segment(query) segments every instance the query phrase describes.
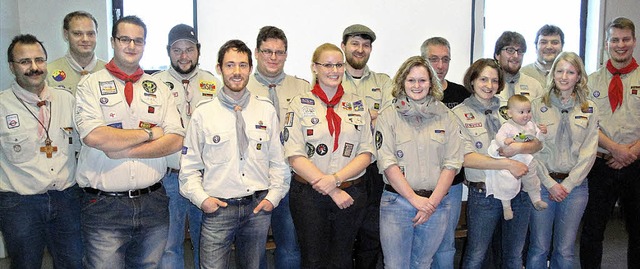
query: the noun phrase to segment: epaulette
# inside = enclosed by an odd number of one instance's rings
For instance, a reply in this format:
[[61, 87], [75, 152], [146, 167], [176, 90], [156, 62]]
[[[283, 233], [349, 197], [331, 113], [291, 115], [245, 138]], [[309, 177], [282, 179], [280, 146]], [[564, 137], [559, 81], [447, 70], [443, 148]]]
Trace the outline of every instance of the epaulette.
[[214, 96], [211, 98], [207, 98], [202, 100], [196, 104], [196, 108], [204, 104], [212, 101], [218, 98], [216, 97], [218, 96]]

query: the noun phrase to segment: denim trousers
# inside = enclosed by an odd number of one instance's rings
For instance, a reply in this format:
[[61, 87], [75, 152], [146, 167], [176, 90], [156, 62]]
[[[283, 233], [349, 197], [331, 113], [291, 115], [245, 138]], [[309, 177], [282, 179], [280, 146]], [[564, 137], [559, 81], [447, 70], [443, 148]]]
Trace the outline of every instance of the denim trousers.
[[588, 198], [588, 181], [586, 178], [581, 185], [575, 187], [567, 197], [561, 202], [556, 202], [549, 199], [549, 191], [543, 186], [541, 192], [542, 200], [548, 204], [548, 208], [542, 211], [532, 210], [530, 224], [530, 240], [527, 261], [527, 268], [547, 268], [547, 258], [553, 241], [553, 252], [551, 253], [550, 268], [568, 269], [573, 268], [574, 258], [574, 248], [576, 237], [582, 216], [586, 207]]
[[362, 223], [360, 225], [356, 238], [354, 250], [355, 269], [369, 269], [382, 268], [383, 264], [383, 258], [380, 240], [380, 201], [384, 186], [383, 178], [378, 169], [377, 162], [374, 162], [367, 167], [364, 175], [367, 198], [367, 203]]
[[450, 208], [448, 203], [440, 203], [433, 214], [429, 218], [426, 222], [414, 227], [413, 219], [418, 211], [407, 199], [396, 193], [391, 192], [384, 190], [380, 204], [380, 235], [384, 256], [384, 268], [401, 269], [411, 268], [414, 269], [426, 269], [431, 268], [432, 260], [441, 243], [447, 227], [448, 217]]
[[272, 211], [271, 222], [271, 227], [274, 240], [276, 245], [275, 254], [275, 267], [280, 268], [295, 269], [300, 268], [301, 259], [299, 247], [295, 228], [291, 214], [289, 202], [289, 193], [282, 199], [277, 207]]
[[502, 268], [521, 269], [523, 265], [522, 254], [528, 228], [529, 218], [530, 220], [531, 202], [526, 192], [522, 191], [511, 200], [512, 207], [514, 214], [514, 218], [510, 220], [504, 220], [503, 215], [502, 202], [491, 195], [487, 197], [485, 189], [480, 189], [470, 186], [469, 191], [467, 216], [468, 214], [468, 234], [466, 251], [464, 255], [462, 268], [481, 268], [488, 248], [492, 241], [494, 230], [501, 226], [502, 258]]
[[364, 184], [360, 183], [344, 189], [355, 201], [350, 207], [340, 210], [330, 197], [320, 194], [309, 185], [292, 179], [290, 193], [290, 207], [300, 245], [302, 261], [301, 268], [331, 268], [348, 269], [353, 267], [353, 247], [358, 228], [363, 218], [367, 199]]
[[168, 201], [164, 188], [134, 198], [122, 197], [113, 197], [96, 194], [85, 193], [82, 202], [82, 232], [85, 248], [84, 267], [89, 268], [157, 268], [163, 253], [167, 238], [169, 224]]
[[261, 191], [244, 198], [234, 199], [219, 199], [228, 204], [227, 207], [221, 207], [213, 213], [204, 213], [200, 242], [200, 268], [205, 269], [215, 268], [220, 269], [230, 268], [232, 244], [235, 244], [236, 262], [236, 268], [251, 269], [263, 268], [260, 265], [266, 265], [266, 251], [265, 247], [271, 219], [271, 212], [261, 211], [256, 214], [253, 213], [254, 208], [266, 197], [267, 191]]
[[580, 258], [582, 268], [601, 268], [604, 234], [607, 222], [619, 197], [628, 234], [627, 268], [637, 268], [640, 262], [640, 159], [630, 165], [618, 170], [608, 167], [605, 159], [597, 158], [588, 176], [589, 180], [589, 198], [582, 221], [583, 225], [580, 244]]
[[30, 269], [41, 269], [45, 246], [52, 257], [54, 268], [82, 268], [82, 262], [83, 250], [80, 225], [80, 198], [83, 191], [76, 185], [62, 191], [49, 191], [43, 194], [29, 195], [22, 195], [11, 192], [0, 192], [0, 229], [4, 237], [8, 253], [11, 260], [11, 268]]
[[447, 223], [445, 224], [446, 228], [443, 239], [438, 249], [433, 258], [432, 267], [440, 269], [454, 269], [454, 259], [456, 251], [455, 244], [455, 231], [459, 221], [462, 202], [463, 184], [459, 183], [450, 187], [448, 194], [442, 200], [439, 204], [447, 204], [450, 210], [449, 211]]
[[185, 263], [184, 258], [185, 224], [188, 218], [189, 230], [194, 257], [193, 264], [194, 268], [199, 268], [199, 247], [200, 231], [203, 213], [200, 209], [180, 194], [179, 189], [178, 173], [171, 172], [166, 174], [163, 180], [163, 184], [169, 198], [169, 231], [166, 244], [159, 268], [168, 269], [175, 269], [184, 268]]

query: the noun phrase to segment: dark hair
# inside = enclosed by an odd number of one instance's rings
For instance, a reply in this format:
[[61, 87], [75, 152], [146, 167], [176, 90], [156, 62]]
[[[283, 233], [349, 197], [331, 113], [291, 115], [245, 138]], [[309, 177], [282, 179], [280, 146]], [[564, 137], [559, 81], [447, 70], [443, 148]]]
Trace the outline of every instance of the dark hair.
[[8, 62], [12, 62], [14, 61], [13, 56], [13, 51], [16, 44], [39, 44], [42, 48], [45, 54], [45, 58], [48, 58], [46, 49], [45, 48], [42, 42], [40, 41], [34, 36], [30, 34], [22, 34], [24, 35], [19, 35], [14, 37], [9, 47], [8, 46], [7, 56]]
[[504, 47], [511, 45], [518, 45], [521, 47], [522, 53], [525, 53], [527, 49], [526, 42], [523, 36], [517, 32], [509, 31], [504, 31], [501, 35], [497, 40], [495, 44], [494, 53], [494, 59], [497, 59], [495, 55], [498, 55]]
[[257, 37], [256, 48], [257, 49], [259, 49], [262, 43], [263, 42], [270, 38], [282, 40], [284, 43], [286, 52], [288, 49], [288, 43], [287, 38], [284, 32], [280, 29], [274, 26], [265, 26], [260, 29]]
[[115, 22], [112, 28], [112, 36], [113, 38], [117, 37], [118, 25], [122, 23], [128, 23], [136, 25], [142, 27], [144, 31], [144, 37], [146, 40], [147, 29], [146, 24], [138, 17], [134, 15], [130, 15], [132, 16], [126, 16], [121, 18]]
[[373, 39], [370, 35], [366, 34], [354, 34], [352, 35], [344, 35], [343, 37], [342, 44], [344, 44], [346, 45], [349, 38], [350, 37], [360, 37], [366, 40], [372, 41], [370, 42], [373, 43]]
[[558, 35], [560, 36], [561, 44], [563, 45], [565, 44], [563, 31], [558, 27], [554, 25], [552, 25], [546, 24], [540, 28], [536, 34], [535, 41], [534, 45], [535, 43], [536, 49], [539, 40], [539, 36], [543, 36]]
[[69, 30], [69, 25], [71, 21], [72, 20], [78, 18], [82, 18], [82, 17], [90, 19], [93, 21], [97, 31], [98, 25], [97, 21], [93, 15], [87, 12], [83, 11], [75, 11], [66, 15], [63, 20], [63, 29], [65, 30]]
[[499, 87], [496, 94], [501, 92], [504, 87], [504, 75], [498, 63], [494, 59], [486, 58], [482, 58], [474, 62], [467, 70], [464, 76], [463, 81], [464, 86], [470, 93], [475, 94], [475, 91], [471, 82], [477, 78], [485, 67], [490, 67], [496, 70], [498, 74], [498, 79]]
[[632, 37], [633, 37], [635, 41], [635, 27], [634, 23], [630, 19], [623, 17], [618, 17], [614, 19], [607, 25], [606, 32], [606, 36], [608, 41], [610, 37], [610, 32], [611, 28], [623, 29], [627, 29], [631, 30]]
[[230, 40], [223, 44], [220, 48], [218, 52], [218, 65], [221, 66], [223, 65], [223, 61], [224, 57], [227, 52], [227, 51], [232, 50], [239, 52], [237, 53], [242, 53], [247, 54], [248, 58], [248, 62], [250, 66], [254, 66], [252, 64], [252, 55], [251, 51], [248, 47], [243, 41], [239, 40], [235, 39], [237, 40]]

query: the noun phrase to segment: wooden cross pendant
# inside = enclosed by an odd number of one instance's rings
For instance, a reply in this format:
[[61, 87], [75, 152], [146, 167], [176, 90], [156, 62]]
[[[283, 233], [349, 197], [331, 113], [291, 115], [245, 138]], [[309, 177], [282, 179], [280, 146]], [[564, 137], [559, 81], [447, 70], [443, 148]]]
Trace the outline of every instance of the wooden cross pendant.
[[45, 146], [41, 147], [40, 148], [40, 152], [42, 152], [46, 153], [47, 158], [52, 158], [52, 154], [53, 152], [57, 152], [57, 146], [52, 146], [52, 141], [48, 138], [46, 138], [45, 141]]

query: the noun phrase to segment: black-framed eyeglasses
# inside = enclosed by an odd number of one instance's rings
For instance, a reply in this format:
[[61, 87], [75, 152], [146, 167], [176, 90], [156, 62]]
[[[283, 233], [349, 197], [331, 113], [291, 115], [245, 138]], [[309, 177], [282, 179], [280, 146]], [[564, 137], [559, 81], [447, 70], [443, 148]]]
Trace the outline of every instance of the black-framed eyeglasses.
[[334, 67], [338, 69], [340, 69], [344, 67], [344, 63], [324, 63], [314, 62], [314, 64], [319, 65], [327, 69], [333, 69]]
[[261, 53], [266, 57], [270, 57], [274, 54], [278, 57], [282, 57], [288, 54], [287, 53], [287, 52], [283, 50], [278, 50], [274, 51], [270, 49], [261, 49], [260, 52]]
[[133, 39], [127, 36], [122, 36], [120, 37], [114, 37], [115, 39], [119, 41], [121, 45], [128, 45], [133, 41], [135, 46], [142, 46], [145, 44], [145, 40], [142, 38], [137, 38]]
[[517, 53], [521, 55], [527, 52], [523, 49], [516, 49], [512, 47], [506, 47], [501, 50], [508, 52], [507, 53], [511, 55], [512, 55], [517, 52]]
[[436, 56], [433, 56], [426, 59], [431, 63], [432, 64], [433, 64], [437, 63], [441, 61], [445, 64], [446, 64], [450, 63], [451, 59], [448, 57], [444, 57], [440, 58]]

